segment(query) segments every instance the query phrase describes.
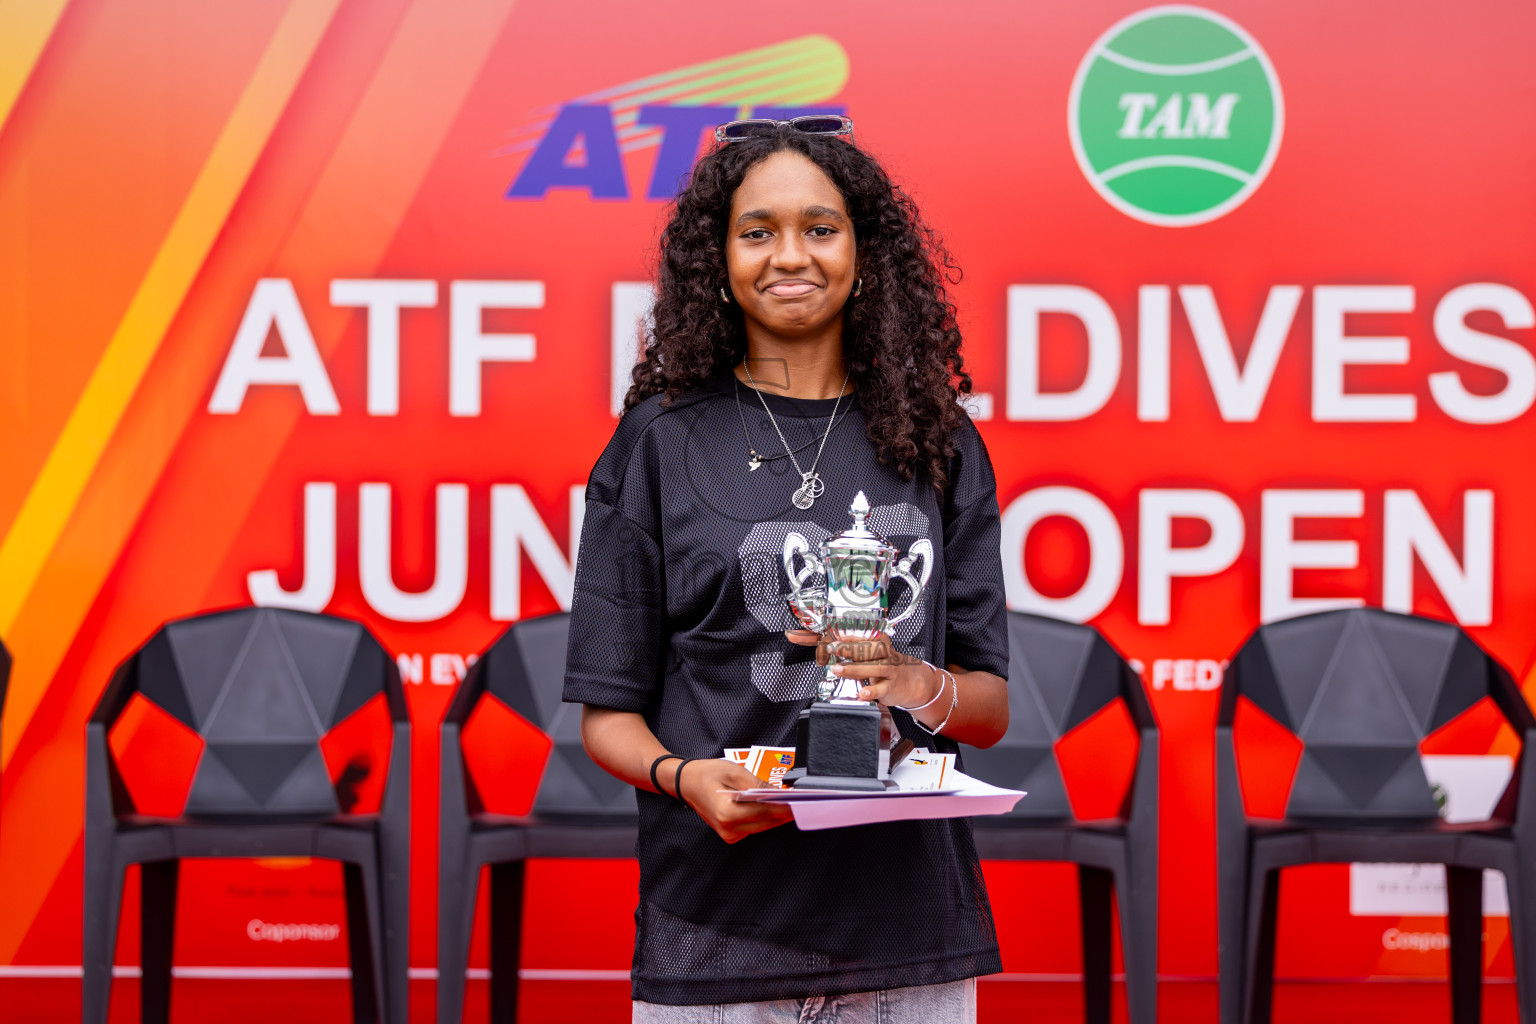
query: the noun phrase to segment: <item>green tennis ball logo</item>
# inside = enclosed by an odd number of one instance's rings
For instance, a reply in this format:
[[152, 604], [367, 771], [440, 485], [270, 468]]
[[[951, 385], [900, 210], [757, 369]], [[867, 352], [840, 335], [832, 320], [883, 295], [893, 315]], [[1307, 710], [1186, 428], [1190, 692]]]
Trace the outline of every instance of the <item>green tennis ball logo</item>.
[[1069, 100], [1069, 133], [1076, 160], [1090, 183], [1114, 208], [1143, 222], [1162, 226], [1188, 226], [1216, 219], [1243, 203], [1262, 183], [1275, 159], [1283, 132], [1283, 101], [1275, 70], [1257, 41], [1232, 20], [1198, 6], [1168, 5], [1146, 9], [1117, 22], [1092, 45], [1075, 74]]

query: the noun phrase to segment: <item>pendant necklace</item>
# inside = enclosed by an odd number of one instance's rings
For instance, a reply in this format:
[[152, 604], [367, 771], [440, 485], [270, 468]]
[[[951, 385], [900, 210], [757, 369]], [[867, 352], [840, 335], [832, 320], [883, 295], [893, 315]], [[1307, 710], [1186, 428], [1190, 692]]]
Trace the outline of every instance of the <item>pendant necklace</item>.
[[[796, 507], [805, 510], [811, 508], [816, 498], [824, 492], [825, 486], [816, 469], [836, 419], [838, 409], [845, 394], [851, 370], [847, 372], [824, 433], [809, 470], [803, 470], [767, 403], [764, 395], [757, 387], [750, 370], [748, 362], [744, 359], [742, 364], [749, 384], [757, 394], [795, 470], [801, 476], [801, 483], [792, 494], [791, 500]], [[753, 461], [761, 463], [755, 451], [753, 451]]]

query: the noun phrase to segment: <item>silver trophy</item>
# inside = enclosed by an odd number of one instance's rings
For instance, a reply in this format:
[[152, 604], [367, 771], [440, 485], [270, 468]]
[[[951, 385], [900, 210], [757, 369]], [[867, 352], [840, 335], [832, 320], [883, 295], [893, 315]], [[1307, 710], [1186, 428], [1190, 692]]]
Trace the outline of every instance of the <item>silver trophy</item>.
[[[785, 599], [797, 622], [817, 633], [832, 633], [842, 640], [870, 640], [915, 613], [932, 570], [932, 543], [926, 538], [915, 541], [905, 556], [865, 524], [871, 507], [861, 490], [849, 509], [854, 525], [813, 548], [807, 539], [796, 531], [786, 534], [782, 559], [791, 588]], [[888, 710], [877, 702], [862, 700], [857, 695], [862, 682], [833, 675], [831, 660], [817, 687], [817, 699], [801, 715], [797, 737], [796, 768], [785, 781], [820, 788], [851, 789], [886, 789], [892, 748], [899, 737]], [[894, 612], [889, 606], [892, 577], [906, 583], [902, 607]], [[810, 582], [820, 575], [823, 583]]]

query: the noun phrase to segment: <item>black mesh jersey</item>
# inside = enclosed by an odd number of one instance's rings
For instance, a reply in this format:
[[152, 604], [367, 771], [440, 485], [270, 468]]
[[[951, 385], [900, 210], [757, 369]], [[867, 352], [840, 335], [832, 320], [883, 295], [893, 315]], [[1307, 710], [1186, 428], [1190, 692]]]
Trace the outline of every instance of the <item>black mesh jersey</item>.
[[[873, 507], [868, 523], [904, 553], [919, 537], [931, 540], [934, 555], [920, 609], [891, 630], [899, 649], [929, 660], [1007, 676], [1008, 647], [994, 475], [980, 436], [968, 420], [958, 433], [947, 492], [941, 497], [922, 476], [910, 482], [877, 461], [855, 396], [846, 397], [818, 468], [826, 490], [808, 511], [789, 501], [799, 479], [785, 457], [748, 471], [749, 448], [767, 456], [785, 451], [755, 393], [725, 376], [697, 394], [665, 406], [654, 396], [626, 413], [591, 474], [576, 571], [564, 700], [640, 712], [668, 751], [691, 757], [718, 757], [726, 746], [792, 745], [795, 717], [811, 698], [819, 673], [813, 649], [792, 645], [782, 632], [794, 626], [783, 599], [789, 584], [781, 561], [786, 532], [797, 531], [813, 545], [852, 524], [847, 509], [860, 489]], [[643, 790], [639, 797], [640, 898], [632, 976], [634, 998], [675, 1005], [795, 998], [945, 982], [1000, 971], [997, 939], [968, 819], [887, 823], [811, 833], [786, 825], [726, 845], [687, 805]], [[834, 402], [765, 396], [792, 448], [812, 442], [798, 457], [807, 469]], [[900, 710], [893, 712], [903, 733], [931, 749], [958, 751], [955, 742], [927, 734]], [[893, 585], [892, 610], [908, 602], [905, 583]]]

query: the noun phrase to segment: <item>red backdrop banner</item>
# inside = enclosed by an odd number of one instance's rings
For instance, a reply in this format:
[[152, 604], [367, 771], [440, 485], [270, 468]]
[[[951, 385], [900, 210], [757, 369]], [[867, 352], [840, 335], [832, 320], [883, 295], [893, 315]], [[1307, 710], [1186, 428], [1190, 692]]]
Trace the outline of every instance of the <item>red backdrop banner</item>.
[[[84, 721], [115, 664], [168, 618], [256, 600], [362, 618], [400, 660], [415, 728], [412, 964], [435, 963], [436, 725], [467, 663], [510, 622], [567, 605], [585, 475], [609, 436], [647, 292], [647, 262], [670, 196], [718, 120], [839, 110], [940, 230], [966, 272], [955, 292], [978, 396], [971, 404], [997, 467], [1010, 604], [1095, 623], [1139, 666], [1163, 730], [1161, 972], [1210, 976], [1216, 971], [1212, 735], [1224, 661], [1258, 621], [1359, 601], [1458, 620], [1516, 671], [1533, 653], [1536, 487], [1529, 469], [1536, 401], [1536, 141], [1521, 127], [1536, 109], [1535, 10], [1528, 3], [1226, 2], [1213, 9], [1104, 2], [945, 5], [857, 0], [781, 17], [712, 3], [572, 5], [540, 0], [240, 0], [234, 3], [62, 1], [0, 8], [0, 634], [16, 656], [0, 741], [0, 966], [78, 963]], [[1433, 871], [1336, 866], [1299, 870], [1284, 891], [1278, 968], [1292, 977], [1443, 974], [1443, 898]], [[340, 874], [329, 863], [196, 863], [183, 872], [177, 963], [202, 966], [342, 966]], [[635, 867], [617, 864], [533, 866], [526, 967], [622, 971], [629, 962]], [[1074, 972], [1072, 875], [1060, 866], [987, 866], [1008, 971]], [[177, 811], [200, 747], [148, 707], [134, 705], [113, 744], [144, 807]], [[1109, 714], [1067, 738], [1061, 754], [1078, 811], [1103, 814], [1129, 766], [1124, 719]], [[1455, 754], [1485, 758], [1446, 783], [1460, 807], [1484, 801], [1517, 746], [1484, 707], [1424, 746], [1434, 778]], [[529, 802], [546, 748], [528, 724], [488, 712], [476, 750], [481, 783], [508, 810]], [[1292, 749], [1271, 724], [1245, 712], [1246, 779], [1255, 811], [1282, 807]], [[1510, 971], [1505, 920], [1491, 920], [1489, 971]], [[137, 958], [131, 896], [119, 960]]]

